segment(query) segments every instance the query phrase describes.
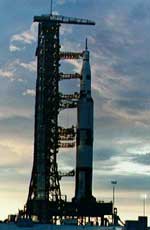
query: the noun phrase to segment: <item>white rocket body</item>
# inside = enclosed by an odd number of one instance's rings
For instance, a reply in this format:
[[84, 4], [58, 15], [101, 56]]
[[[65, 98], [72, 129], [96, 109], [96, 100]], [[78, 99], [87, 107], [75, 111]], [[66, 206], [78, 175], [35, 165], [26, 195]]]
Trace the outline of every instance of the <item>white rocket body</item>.
[[77, 143], [76, 164], [76, 182], [75, 201], [78, 202], [83, 201], [81, 200], [95, 201], [95, 199], [92, 195], [92, 175], [93, 153], [93, 100], [91, 96], [91, 72], [89, 60], [89, 51], [86, 49], [83, 53], [83, 64], [81, 73], [80, 90], [80, 98], [78, 103], [77, 114], [78, 112], [77, 129]]

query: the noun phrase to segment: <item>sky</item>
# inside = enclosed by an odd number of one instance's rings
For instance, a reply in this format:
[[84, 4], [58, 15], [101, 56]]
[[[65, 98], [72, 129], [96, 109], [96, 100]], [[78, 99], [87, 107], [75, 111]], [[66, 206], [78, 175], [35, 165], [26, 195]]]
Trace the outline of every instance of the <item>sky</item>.
[[[87, 26], [63, 25], [60, 32], [61, 36], [61, 49], [69, 51], [84, 51], [86, 36], [88, 40], [88, 46], [90, 51], [92, 75], [92, 93], [95, 105], [94, 114], [94, 152], [93, 193], [97, 200], [112, 201], [112, 180], [117, 180], [116, 191], [116, 205], [121, 219], [131, 219], [143, 214], [143, 203], [144, 195], [147, 194], [146, 205], [146, 214], [150, 215], [150, 97], [150, 0], [55, 0], [53, 6], [53, 13], [69, 16], [92, 19], [96, 22], [96, 26]], [[0, 219], [5, 219], [9, 213], [15, 213], [25, 205], [27, 197], [33, 158], [34, 110], [36, 70], [36, 62], [35, 53], [37, 42], [37, 23], [33, 23], [33, 16], [50, 13], [50, 0], [13, 0], [0, 0], [0, 26], [1, 30], [0, 43], [0, 158]], [[60, 170], [69, 170], [75, 167], [75, 149], [73, 150], [61, 150], [58, 157]], [[61, 62], [60, 70], [68, 73], [81, 71], [81, 61], [74, 61]], [[70, 199], [74, 196], [74, 178], [66, 178], [61, 181], [62, 194], [67, 194]], [[60, 114], [60, 123], [70, 126], [74, 120], [76, 125], [76, 110]], [[64, 92], [73, 92], [79, 90], [79, 83], [76, 79], [65, 83], [60, 83], [60, 89]]]

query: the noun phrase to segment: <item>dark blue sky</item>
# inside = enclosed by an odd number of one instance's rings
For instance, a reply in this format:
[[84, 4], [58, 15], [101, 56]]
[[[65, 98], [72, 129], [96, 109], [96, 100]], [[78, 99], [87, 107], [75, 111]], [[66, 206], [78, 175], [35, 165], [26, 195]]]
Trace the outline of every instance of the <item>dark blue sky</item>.
[[[142, 214], [142, 194], [148, 194], [147, 202], [149, 202], [150, 178], [150, 109], [150, 15], [150, 4], [149, 0], [64, 0], [55, 0], [53, 8], [54, 12], [68, 16], [73, 16], [92, 19], [96, 21], [96, 27], [62, 26], [61, 31], [61, 38], [62, 50], [80, 51], [84, 49], [85, 38], [88, 37], [88, 45], [91, 52], [92, 81], [93, 95], [95, 103], [95, 127], [94, 160], [94, 194], [100, 199], [111, 200], [112, 195], [111, 180], [114, 179], [118, 181], [117, 187], [116, 202], [120, 215], [124, 218], [131, 218]], [[36, 63], [35, 54], [37, 34], [37, 24], [32, 23], [33, 15], [45, 14], [49, 13], [50, 5], [50, 0], [13, 0], [0, 0], [0, 26], [1, 30], [0, 43], [0, 148], [1, 155], [0, 170], [0, 202], [4, 208], [0, 213], [1, 218], [12, 212], [16, 212], [18, 208], [22, 208], [26, 200], [32, 164], [33, 138], [34, 93], [36, 74]], [[75, 151], [62, 152], [62, 156], [59, 156], [60, 168], [65, 170], [74, 167], [73, 156], [75, 157]], [[71, 61], [60, 67], [67, 72], [81, 71], [81, 62]], [[74, 194], [73, 180], [64, 179], [63, 184], [63, 192], [66, 193], [69, 187], [70, 197]], [[78, 82], [74, 81], [66, 85], [61, 85], [62, 89], [67, 91], [71, 86], [73, 90], [78, 90]], [[66, 125], [72, 122], [73, 111], [62, 117]]]

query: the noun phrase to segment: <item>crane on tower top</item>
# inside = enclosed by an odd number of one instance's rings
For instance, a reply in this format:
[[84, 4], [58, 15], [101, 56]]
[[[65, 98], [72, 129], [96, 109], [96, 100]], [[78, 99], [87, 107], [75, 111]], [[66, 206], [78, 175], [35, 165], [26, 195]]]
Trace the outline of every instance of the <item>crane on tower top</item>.
[[70, 17], [59, 15], [46, 14], [45, 16], [45, 14], [40, 16], [35, 16], [34, 18], [34, 22], [52, 22], [64, 24], [73, 24], [88, 25], [95, 25], [95, 22], [91, 20], [86, 19], [82, 19], [73, 17]]
[[69, 24], [73, 24], [88, 25], [95, 25], [95, 22], [91, 20], [85, 19], [76, 18], [72, 17], [68, 17], [60, 15], [53, 15], [53, 0], [51, 0], [50, 5], [50, 14], [45, 15], [37, 16], [34, 17], [34, 22], [46, 22], [51, 21], [60, 23]]

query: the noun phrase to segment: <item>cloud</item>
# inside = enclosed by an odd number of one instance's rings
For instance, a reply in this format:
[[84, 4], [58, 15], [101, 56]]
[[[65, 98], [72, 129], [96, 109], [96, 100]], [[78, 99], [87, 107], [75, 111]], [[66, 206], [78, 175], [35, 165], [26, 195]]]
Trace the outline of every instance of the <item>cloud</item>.
[[[116, 197], [118, 209], [120, 210], [120, 207], [122, 203], [127, 202], [128, 198], [133, 196], [136, 200], [136, 204], [139, 199], [143, 200], [141, 199], [141, 195], [147, 193], [149, 193], [149, 176], [147, 175], [121, 175], [115, 174], [107, 176], [109, 175], [107, 175], [101, 174], [103, 175], [98, 174], [100, 175], [94, 177], [94, 193], [96, 193], [98, 198], [105, 196], [106, 193], [107, 195], [107, 199], [109, 198], [111, 201], [112, 197], [112, 187], [111, 182], [112, 180], [116, 180], [117, 181], [116, 190]], [[128, 209], [129, 207], [129, 206], [134, 207], [135, 204], [133, 204], [133, 197], [131, 200], [131, 204], [128, 203]]]
[[114, 168], [114, 173], [122, 175], [150, 175], [150, 171], [149, 166], [142, 167], [144, 166], [133, 161], [131, 161], [131, 159], [124, 158], [120, 157], [119, 156], [117, 160], [118, 162]]
[[1, 110], [0, 111], [0, 119], [3, 119], [5, 116], [5, 118], [9, 118], [13, 117], [18, 116], [29, 118], [33, 117], [33, 109], [29, 107], [26, 105], [25, 104], [25, 100], [24, 103], [24, 107], [22, 104], [21, 106], [21, 101], [20, 101], [20, 105], [17, 105], [17, 99], [15, 102], [15, 99], [11, 101], [11, 99], [9, 98], [7, 98], [7, 104], [0, 101]]
[[23, 91], [23, 95], [25, 96], [29, 95], [27, 96], [35, 96], [35, 90], [33, 89], [27, 89], [24, 93]]
[[58, 2], [56, 2], [60, 5], [63, 5], [69, 3], [76, 3], [77, 0], [58, 0]]
[[[25, 167], [25, 164], [27, 168], [27, 162], [29, 162], [27, 158], [28, 157], [24, 155], [24, 157], [18, 152], [20, 151], [16, 151], [17, 148], [13, 148], [15, 147], [10, 143], [9, 145], [5, 145], [1, 143], [0, 146], [1, 156], [3, 160], [0, 163], [0, 169], [1, 167], [0, 172], [1, 174], [7, 169], [5, 168], [10, 169], [10, 168], [19, 169], [21, 172], [22, 167]], [[20, 145], [22, 149], [23, 146]], [[19, 146], [18, 145], [18, 150], [19, 150]], [[24, 152], [25, 154], [25, 150], [24, 148]], [[18, 144], [19, 144], [18, 142], [17, 146]], [[14, 160], [15, 158], [15, 162]], [[24, 160], [24, 164], [23, 162]]]
[[28, 63], [20, 62], [19, 65], [24, 68], [32, 72], [36, 72], [37, 68], [37, 64], [35, 59], [34, 61], [32, 61]]
[[18, 47], [14, 45], [10, 44], [9, 49], [11, 52], [14, 52], [22, 50]]
[[[36, 60], [31, 61], [27, 63], [22, 61], [21, 60], [17, 58], [18, 59], [15, 59], [7, 63], [6, 64], [3, 68], [0, 69], [0, 77], [5, 78], [12, 81], [13, 80], [17, 81], [22, 82], [23, 80], [22, 76], [20, 76], [21, 69], [20, 68], [20, 67], [27, 70], [29, 72], [36, 72], [37, 67]], [[21, 74], [22, 75], [24, 74], [21, 73]]]
[[20, 37], [18, 33], [18, 36], [17, 34], [13, 36], [11, 40], [13, 41], [17, 40], [15, 41], [19, 40], [17, 41], [23, 41], [28, 44], [32, 44], [31, 43], [36, 41], [37, 36], [37, 32], [38, 24], [36, 23], [32, 23], [32, 26], [31, 24], [30, 30], [25, 31], [20, 34]]
[[100, 147], [102, 148], [96, 150], [95, 148], [94, 151], [94, 157], [95, 155], [94, 160], [96, 161], [100, 161], [98, 162], [102, 161], [100, 162], [108, 161], [113, 157], [120, 154], [120, 152], [116, 149], [112, 147], [108, 148], [109, 147], [104, 148]]
[[134, 161], [132, 162], [136, 162], [145, 166], [149, 166], [150, 164], [150, 153], [145, 153], [147, 154], [135, 154], [132, 159]]
[[9, 46], [10, 51], [15, 51], [19, 49], [19, 50], [24, 49], [24, 46], [23, 47], [22, 49], [22, 45], [31, 45], [34, 42], [36, 42], [37, 34], [37, 23], [32, 23], [32, 24], [29, 30], [24, 31], [18, 34], [15, 34], [11, 37], [10, 42], [10, 48]]
[[7, 78], [12, 80], [14, 77], [14, 73], [8, 70], [6, 70], [0, 69], [0, 77]]
[[67, 60], [66, 62], [72, 65], [73, 69], [74, 72], [79, 73], [81, 72], [81, 62], [78, 60]]
[[69, 26], [67, 25], [65, 25], [65, 24], [61, 26], [60, 29], [60, 35], [65, 35], [66, 37], [66, 34], [71, 34], [73, 30], [72, 26], [67, 27]]
[[18, 60], [14, 60], [16, 61], [12, 60], [14, 61], [6, 63], [4, 67], [0, 69], [0, 76], [4, 78], [8, 79], [12, 81], [12, 80], [16, 79], [16, 65], [18, 64]]
[[[109, 9], [106, 7], [105, 15], [103, 15], [102, 20], [98, 22], [100, 27], [97, 27], [96, 34], [92, 36], [94, 40], [91, 53], [93, 89], [98, 92], [95, 94], [96, 116], [99, 120], [105, 117], [105, 122], [102, 126], [104, 131], [106, 124], [115, 121], [116, 129], [114, 125], [113, 132], [114, 135], [119, 135], [120, 127], [124, 127], [123, 133], [129, 133], [130, 128], [128, 124], [132, 125], [132, 130], [139, 129], [145, 130], [145, 125], [148, 124], [148, 119], [150, 110], [149, 103], [149, 90], [147, 86], [149, 85], [149, 60], [147, 50], [150, 50], [149, 42], [143, 43], [142, 35], [147, 29], [147, 21], [142, 22], [142, 27], [140, 21], [133, 22], [132, 10], [136, 5], [138, 1], [131, 5], [124, 4], [122, 8], [118, 0], [118, 6], [114, 9], [115, 4]], [[149, 32], [146, 36], [146, 41], [149, 37]], [[111, 126], [107, 128], [112, 133]], [[135, 135], [134, 130], [131, 134]], [[126, 122], [126, 127], [123, 126]], [[96, 46], [96, 53], [94, 49]]]

